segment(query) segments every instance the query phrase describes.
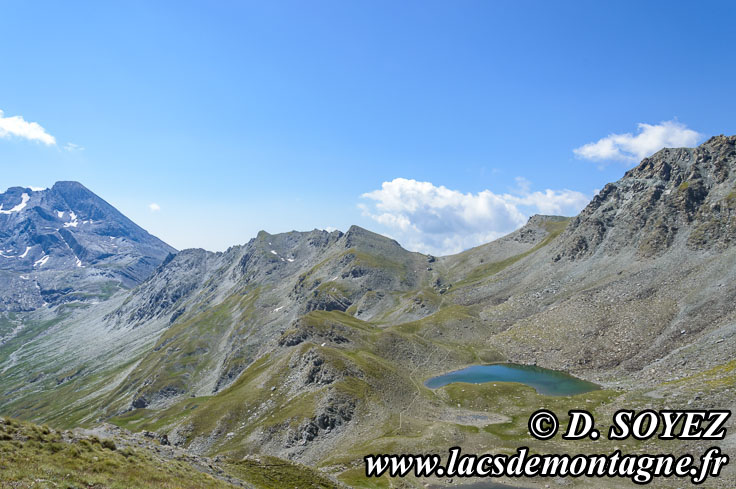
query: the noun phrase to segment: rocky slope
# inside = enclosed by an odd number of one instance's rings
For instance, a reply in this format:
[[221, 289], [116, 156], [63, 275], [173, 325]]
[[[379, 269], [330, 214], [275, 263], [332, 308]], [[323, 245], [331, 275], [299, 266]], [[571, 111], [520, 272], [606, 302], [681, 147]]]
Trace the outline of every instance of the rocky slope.
[[562, 237], [557, 258], [576, 259], [597, 254], [614, 254], [633, 251], [643, 257], [655, 257], [674, 247], [681, 246], [688, 250], [725, 250], [736, 241], [736, 187], [734, 138], [719, 136], [711, 139], [697, 148], [664, 149], [629, 171], [620, 181], [606, 185], [581, 214], [574, 219], [568, 232]]
[[[538, 451], [613, 451], [613, 444], [581, 442], [572, 447], [557, 441], [542, 443], [529, 438], [524, 420], [542, 404], [561, 413], [584, 407], [605, 420], [618, 408], [733, 408], [736, 400], [736, 247], [733, 240], [736, 227], [736, 137], [719, 136], [696, 148], [664, 149], [607, 187], [574, 219], [534, 215], [523, 228], [499, 240], [453, 256], [435, 257], [404, 251], [396, 242], [354, 226], [346, 232], [262, 233], [248, 243], [218, 254], [188, 249], [165, 261], [141, 286], [96, 305], [68, 303], [38, 310], [22, 318], [25, 333], [0, 348], [0, 409], [7, 414], [68, 425], [110, 421], [135, 431], [145, 429], [166, 433], [171, 443], [198, 453], [238, 459], [257, 454], [275, 455], [318, 466], [353, 486], [372, 487], [360, 474], [365, 453], [439, 451], [461, 444], [466, 451], [512, 450], [524, 444]], [[506, 360], [561, 369], [603, 384], [603, 390], [581, 396], [549, 398], [515, 385], [451, 385], [434, 391], [422, 386], [427, 377], [467, 365]], [[697, 443], [655, 441], [620, 445], [628, 451], [697, 451], [704, 448]], [[736, 475], [730, 466], [713, 487], [733, 487]], [[553, 482], [586, 488], [583, 479]], [[735, 449], [733, 434], [721, 444], [726, 451]], [[609, 487], [631, 487], [617, 480]]]
[[13, 186], [0, 196], [0, 311], [29, 311], [44, 304], [55, 305], [74, 300], [109, 297], [117, 287], [129, 288], [143, 282], [174, 249], [146, 232], [106, 202], [77, 182], [57, 182], [51, 189], [38, 190]]
[[282, 487], [308, 487], [318, 489], [339, 489], [339, 484], [309, 468], [277, 459], [265, 457], [253, 458], [227, 464], [219, 458], [201, 457], [170, 445], [166, 437], [147, 431], [135, 434], [110, 425], [102, 425], [93, 430], [80, 429], [60, 431], [8, 418], [0, 418], [0, 453], [2, 457], [0, 481], [6, 486], [20, 489], [31, 488], [83, 487], [108, 488], [147, 488], [278, 489]]

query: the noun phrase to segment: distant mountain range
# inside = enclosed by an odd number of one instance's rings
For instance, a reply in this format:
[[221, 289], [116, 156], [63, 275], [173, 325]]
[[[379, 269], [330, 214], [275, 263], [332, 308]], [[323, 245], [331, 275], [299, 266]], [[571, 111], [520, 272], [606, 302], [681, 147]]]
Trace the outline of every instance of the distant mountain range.
[[[346, 233], [320, 231], [260, 234], [249, 242], [220, 253], [186, 249], [178, 253], [140, 229], [79, 184], [61, 183], [42, 193], [14, 187], [0, 197], [4, 313], [0, 313], [0, 413], [62, 426], [93, 426], [105, 420], [131, 430], [160, 432], [175, 446], [228, 461], [266, 454], [309, 464], [353, 487], [378, 487], [363, 477], [362, 457], [370, 453], [442, 452], [458, 444], [468, 453], [511, 452], [523, 445], [538, 451], [563, 453], [572, 449], [555, 438], [541, 444], [528, 436], [526, 419], [542, 405], [562, 415], [570, 409], [585, 409], [604, 421], [617, 409], [730, 408], [736, 399], [736, 137], [717, 136], [697, 148], [664, 149], [606, 186], [577, 217], [533, 216], [524, 227], [503, 238], [456, 255], [439, 257], [406, 251], [397, 242], [353, 225]], [[541, 396], [528, 387], [511, 384], [452, 384], [432, 391], [423, 384], [429, 377], [476, 363], [513, 362], [567, 371], [600, 384], [604, 389], [573, 397]], [[699, 452], [700, 441], [652, 439], [648, 444], [626, 444], [625, 449], [661, 453]], [[576, 442], [575, 453], [610, 453], [622, 446], [603, 440]], [[717, 483], [734, 488], [736, 473], [729, 465]], [[733, 434], [715, 443], [733, 454], [736, 438]], [[588, 487], [583, 479], [567, 479], [569, 487]]]
[[145, 280], [168, 255], [177, 251], [142, 229], [102, 199], [77, 182], [57, 182], [52, 188], [39, 191], [15, 186], [0, 195], [0, 295], [0, 310], [31, 310], [45, 304], [54, 305], [74, 300], [91, 299], [97, 296], [108, 297], [117, 287], [130, 288]]

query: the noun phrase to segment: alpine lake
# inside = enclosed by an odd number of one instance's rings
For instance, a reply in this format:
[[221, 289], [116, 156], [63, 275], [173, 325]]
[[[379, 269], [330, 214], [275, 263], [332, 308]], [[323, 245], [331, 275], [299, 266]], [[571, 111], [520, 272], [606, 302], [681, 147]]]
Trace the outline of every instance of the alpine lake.
[[[541, 395], [560, 396], [567, 396], [580, 394], [600, 389], [598, 385], [578, 378], [563, 372], [532, 366], [507, 363], [500, 364], [477, 365], [451, 372], [431, 378], [424, 383], [433, 390], [449, 384], [462, 382], [475, 384], [505, 382], [524, 384], [533, 388]], [[428, 486], [433, 489], [443, 489], [447, 487], [454, 487], [458, 489], [521, 489], [493, 482], [477, 482], [465, 484], [448, 486]]]
[[554, 396], [567, 396], [585, 393], [599, 389], [598, 385], [575, 377], [566, 373], [534, 366], [505, 363], [506, 364], [477, 365], [451, 372], [431, 378], [424, 383], [428, 388], [435, 389], [453, 383], [461, 382], [478, 384], [493, 382], [507, 382], [520, 383], [534, 388], [539, 394]]

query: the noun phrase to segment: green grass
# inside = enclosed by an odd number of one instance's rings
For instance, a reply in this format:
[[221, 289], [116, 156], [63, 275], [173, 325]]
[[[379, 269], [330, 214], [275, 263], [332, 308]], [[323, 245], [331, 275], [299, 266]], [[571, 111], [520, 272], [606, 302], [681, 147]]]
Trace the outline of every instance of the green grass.
[[10, 316], [10, 313], [4, 312], [0, 314], [0, 335], [5, 335], [12, 331], [17, 326]]
[[393, 481], [386, 475], [379, 478], [366, 478], [365, 474], [365, 470], [363, 466], [344, 471], [339, 476], [340, 480], [351, 487], [359, 487], [367, 489], [387, 489], [395, 487]]
[[[259, 293], [259, 289], [254, 289], [245, 294], [233, 294], [222, 302], [201, 312], [188, 315], [183, 319], [174, 323], [158, 340], [154, 348], [146, 356], [121, 386], [116, 389], [110, 397], [112, 399], [126, 398], [127, 393], [136, 391], [148, 379], [154, 379], [144, 389], [145, 396], [152, 397], [166, 389], [183, 393], [210, 368], [214, 368], [214, 359], [207, 354], [216, 349], [218, 344], [226, 338], [241, 337], [250, 325], [255, 309], [254, 305]], [[228, 366], [248, 363], [248, 359], [235, 357], [228, 359]], [[113, 409], [121, 407], [113, 405]]]
[[0, 363], [7, 361], [11, 353], [22, 346], [32, 342], [45, 331], [58, 324], [68, 317], [71, 313], [68, 312], [58, 315], [53, 319], [41, 321], [24, 321], [24, 326], [15, 337], [0, 347]]
[[[234, 438], [221, 440], [215, 451], [241, 457], [250, 453], [252, 448], [245, 447], [241, 441], [255, 431], [295, 429], [303, 422], [315, 416], [317, 403], [328, 387], [323, 386], [293, 395], [283, 389], [287, 378], [293, 372], [292, 359], [301, 357], [310, 349], [316, 348], [328, 367], [338, 372], [362, 370], [368, 376], [384, 376], [388, 373], [386, 363], [377, 356], [365, 352], [355, 353], [336, 349], [320, 347], [310, 342], [306, 342], [294, 348], [292, 354], [275, 359], [266, 355], [247, 368], [231, 386], [214, 396], [186, 398], [165, 410], [161, 411], [138, 409], [111, 419], [112, 423], [128, 429], [138, 431], [144, 429], [156, 431], [163, 430], [175, 423], [187, 423], [191, 428], [187, 440], [191, 441], [198, 436], [207, 436], [216, 431], [237, 433]], [[366, 382], [360, 379], [348, 376], [329, 385], [329, 389], [334, 389], [353, 398], [366, 399], [374, 395]], [[252, 420], [247, 426], [241, 426], [240, 422], [251, 417], [267, 401], [272, 407]]]
[[258, 489], [306, 488], [313, 489], [336, 489], [338, 486], [328, 478], [314, 469], [277, 458], [262, 455], [257, 457], [248, 457], [239, 462], [226, 464], [225, 470], [235, 476], [248, 482]]
[[354, 255], [354, 264], [376, 269], [383, 269], [395, 272], [400, 276], [405, 275], [407, 268], [405, 264], [395, 261], [389, 259], [377, 254], [371, 254], [352, 248], [343, 253], [346, 255]]
[[428, 327], [452, 327], [452, 323], [464, 322], [472, 322], [478, 319], [472, 314], [467, 306], [453, 304], [442, 308], [435, 313], [418, 320], [402, 324], [392, 328], [390, 328], [399, 332], [408, 334], [417, 333]]
[[215, 396], [207, 396], [184, 399], [173, 406], [163, 411], [134, 410], [124, 415], [112, 418], [111, 422], [118, 425], [138, 429], [150, 429], [155, 431], [159, 428], [171, 422], [186, 418], [191, 421], [193, 429], [192, 436], [209, 433], [215, 429], [219, 421], [224, 418], [234, 420], [244, 417], [249, 407], [257, 404], [259, 399], [265, 399], [268, 395], [266, 386], [255, 387], [260, 375], [273, 365], [269, 355], [264, 355], [244, 372], [232, 386]]
[[327, 299], [340, 301], [347, 300], [349, 303], [350, 292], [344, 284], [332, 281], [322, 283], [314, 290], [314, 298]]
[[328, 328], [335, 325], [340, 325], [349, 327], [349, 328], [365, 332], [376, 332], [380, 329], [367, 322], [361, 320], [341, 311], [324, 311], [320, 310], [311, 312], [302, 317], [303, 321], [307, 324], [316, 328]]
[[332, 311], [314, 310], [301, 317], [294, 327], [283, 332], [279, 341], [281, 345], [285, 344], [309, 341], [321, 344], [324, 340], [352, 341], [350, 342], [368, 341], [371, 336], [380, 331], [380, 329], [349, 314], [338, 311]]
[[[368, 376], [386, 374], [386, 367], [383, 360], [373, 354], [319, 346], [323, 341], [320, 335], [336, 333], [350, 340], [352, 345], [359, 343], [363, 345], [371, 344], [383, 332], [378, 328], [342, 312], [313, 311], [302, 318], [298, 329], [305, 329], [311, 334], [305, 341], [289, 350], [287, 355], [272, 356], [264, 355], [247, 367], [233, 384], [216, 395], [191, 398], [185, 398], [163, 411], [137, 409], [111, 419], [113, 423], [125, 428], [137, 431], [144, 429], [158, 431], [179, 423], [188, 423], [191, 427], [188, 442], [199, 436], [207, 436], [216, 430], [238, 433], [232, 440], [223, 440], [216, 450], [222, 452], [233, 451], [241, 455], [250, 453], [243, 450], [240, 440], [253, 432], [271, 428], [295, 427], [304, 420], [314, 416], [316, 403], [323, 389], [309, 390], [294, 397], [283, 390], [287, 378], [293, 373], [292, 359], [300, 358], [309, 350], [315, 348], [331, 369], [339, 372], [364, 370]], [[361, 398], [371, 395], [364, 381], [353, 378], [348, 378], [335, 381], [330, 387], [355, 397]], [[264, 402], [272, 403], [273, 407], [244, 427], [239, 426], [241, 421], [250, 418]], [[299, 332], [295, 329], [284, 332], [284, 338]]]
[[736, 203], [736, 190], [733, 190], [727, 195], [725, 199], [726, 201], [729, 205], [732, 204]]
[[718, 365], [709, 369], [675, 381], [665, 383], [671, 385], [690, 385], [697, 389], [701, 389], [706, 385], [711, 392], [727, 389], [732, 389], [736, 388], [736, 358], [724, 364]]
[[[427, 419], [427, 409], [418, 409], [414, 412], [404, 410], [400, 429], [398, 417], [394, 416], [372, 430], [373, 436], [339, 453], [335, 453], [323, 462], [324, 467], [345, 466], [345, 470], [339, 475], [339, 479], [353, 487], [371, 489], [393, 487], [397, 480], [366, 478], [363, 465], [356, 466], [355, 461], [370, 453], [433, 453], [446, 454], [449, 447], [459, 445], [465, 453], [512, 453], [520, 446], [528, 446], [538, 453], [557, 450], [566, 450], [576, 452], [595, 451], [601, 449], [600, 443], [589, 441], [575, 442], [564, 448], [565, 442], [558, 440], [544, 442], [532, 438], [527, 431], [527, 422], [531, 414], [538, 409], [547, 408], [558, 414], [562, 428], [566, 426], [568, 409], [586, 409], [592, 411], [602, 426], [608, 416], [601, 413], [619, 394], [611, 391], [601, 390], [575, 396], [545, 396], [537, 394], [532, 388], [518, 384], [500, 382], [484, 384], [452, 384], [436, 390], [427, 390], [422, 394], [433, 404], [444, 404], [448, 410], [457, 408], [482, 414], [499, 413], [509, 417], [509, 422], [481, 426], [456, 424], [453, 420]], [[405, 482], [414, 484], [406, 487], [421, 487], [426, 480], [410, 478]]]
[[[155, 344], [146, 349], [143, 357], [130, 358], [123, 366], [114, 362], [101, 367], [77, 365], [72, 361], [55, 372], [46, 370], [44, 376], [35, 384], [36, 392], [28, 395], [14, 396], [4, 403], [0, 400], [4, 413], [30, 420], [47, 422], [59, 428], [90, 425], [103, 417], [126, 410], [132, 400], [130, 395], [142, 387], [148, 399], [163, 389], [172, 388], [183, 393], [210, 368], [215, 360], [203, 354], [217, 347], [220, 342], [245, 337], [248, 329], [252, 327], [255, 310], [254, 304], [259, 292], [259, 288], [251, 288], [244, 294], [234, 294], [217, 306], [201, 311], [194, 311], [173, 324]], [[18, 336], [0, 349], [0, 359], [18, 346], [15, 342], [22, 340], [32, 344], [33, 338], [67, 316], [61, 315], [54, 320], [41, 323], [28, 323]], [[21, 387], [21, 394], [28, 390], [28, 380], [39, 373], [31, 367], [24, 371], [21, 363], [13, 378], [0, 378], [0, 385], [5, 393]], [[239, 353], [228, 358], [225, 367], [237, 372], [253, 361], [254, 351], [244, 348]], [[98, 393], [113, 380], [126, 372], [125, 381], [108, 393]], [[86, 402], [77, 402], [88, 395]], [[154, 380], [149, 384], [144, 384], [149, 379]]]
[[[200, 471], [182, 459], [168, 459], [155, 454], [146, 448], [128, 446], [125, 442], [91, 436], [65, 435], [46, 426], [40, 426], [9, 418], [0, 418], [0, 487], [26, 488], [37, 487], [61, 487], [69, 489], [95, 488], [100, 489], [211, 489], [226, 489], [234, 486]], [[246, 481], [258, 489], [277, 489], [289, 487], [333, 489], [339, 486], [315, 469], [269, 456], [260, 456], [222, 463], [225, 473]]]
[[496, 262], [487, 263], [475, 268], [463, 279], [452, 286], [455, 289], [475, 284], [500, 272], [524, 258], [534, 253], [550, 243], [562, 233], [570, 220], [545, 222], [544, 226], [548, 233], [544, 240], [529, 250], [500, 261]]
[[[610, 453], [617, 449], [627, 453], [678, 453], [680, 440], [663, 441], [655, 438], [647, 442], [608, 440], [604, 437], [596, 441], [590, 439], [571, 441], [562, 440], [560, 435], [567, 429], [569, 409], [583, 409], [591, 412], [601, 433], [607, 433], [615, 410], [622, 405], [639, 410], [644, 406], [661, 410], [667, 402], [643, 397], [638, 394], [603, 389], [573, 396], [548, 396], [538, 394], [533, 388], [519, 384], [498, 382], [482, 384], [455, 383], [433, 391], [430, 396], [449, 407], [480, 413], [498, 413], [509, 417], [508, 421], [484, 426], [462, 425], [450, 421], [425, 419], [426, 411], [404, 412], [402, 428], [398, 429], [398, 421], [395, 416], [373, 429], [374, 436], [323, 461], [323, 466], [342, 466], [346, 469], [339, 474], [339, 479], [355, 488], [374, 489], [396, 487], [397, 480], [365, 478], [363, 465], [356, 465], [355, 461], [370, 453], [437, 453], [445, 456], [450, 446], [461, 446], [464, 453], [513, 453], [521, 446], [527, 446], [534, 453]], [[527, 423], [532, 412], [542, 408], [549, 409], [559, 417], [561, 431], [553, 440], [541, 441], [534, 438], [528, 433]], [[409, 477], [405, 481], [407, 487], [422, 487], [426, 480]], [[571, 487], [588, 487], [589, 481], [571, 481]], [[715, 376], [736, 367], [726, 364]]]
[[41, 426], [6, 418], [0, 420], [0, 472], [2, 479], [2, 487], [22, 488], [41, 487], [116, 489], [189, 489], [230, 488], [235, 487], [201, 472], [183, 461], [162, 459], [145, 450], [119, 446], [112, 440], [105, 439], [101, 440], [96, 437], [64, 437], [61, 433]]
[[369, 268], [389, 271], [398, 276], [401, 281], [404, 281], [407, 275], [408, 269], [406, 264], [386, 258], [378, 254], [373, 254], [354, 248], [350, 248], [336, 256], [328, 258], [317, 264], [308, 271], [299, 276], [298, 283], [312, 289], [315, 281], [311, 279], [319, 270], [329, 263], [337, 263], [345, 257], [352, 258], [353, 264]]
[[[207, 396], [183, 399], [168, 409], [161, 411], [135, 410], [110, 420], [115, 424], [135, 430], [148, 429], [155, 431], [176, 422], [186, 421], [191, 427], [188, 442], [199, 436], [206, 436], [218, 429], [237, 432], [239, 436], [230, 443], [223, 439], [223, 445], [219, 447], [221, 451], [236, 450], [240, 448], [237, 442], [241, 436], [259, 430], [278, 425], [294, 426], [314, 413], [316, 398], [316, 392], [306, 392], [287, 400], [278, 389], [282, 387], [290, 371], [288, 358], [273, 359], [268, 355], [264, 355], [241, 374], [239, 378], [229, 387], [215, 396]], [[249, 424], [245, 432], [239, 429], [238, 422], [246, 418], [262, 404], [267, 401], [275, 403], [275, 407]]]

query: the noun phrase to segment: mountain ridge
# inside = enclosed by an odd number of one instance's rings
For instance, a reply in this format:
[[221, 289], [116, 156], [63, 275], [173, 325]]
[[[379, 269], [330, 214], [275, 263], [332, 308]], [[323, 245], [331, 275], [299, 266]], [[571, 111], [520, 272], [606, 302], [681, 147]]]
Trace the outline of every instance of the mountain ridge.
[[[716, 137], [695, 149], [662, 150], [601, 191], [578, 217], [532, 216], [523, 228], [488, 244], [441, 258], [405, 250], [393, 240], [354, 226], [347, 231], [261, 232], [247, 243], [216, 253], [193, 249], [168, 256], [141, 285], [98, 303], [69, 308], [67, 303], [36, 310], [19, 320], [22, 334], [0, 347], [0, 409], [14, 416], [62, 424], [94, 425], [104, 420], [134, 431], [164, 432], [172, 444], [196, 453], [233, 459], [264, 454], [316, 466], [354, 487], [371, 487], [358, 470], [364, 454], [440, 450], [454, 444], [468, 451], [512, 450], [522, 442], [536, 449], [564, 450], [563, 443], [542, 446], [529, 437], [524, 420], [542, 404], [560, 413], [585, 407], [599, 419], [610, 419], [616, 405], [634, 409], [688, 408], [695, 398], [700, 409], [734, 405], [736, 331], [736, 251], [729, 233], [734, 220], [728, 196], [736, 174], [735, 137]], [[455, 384], [432, 391], [423, 385], [429, 377], [475, 364], [512, 362], [567, 371], [601, 385], [604, 389], [580, 396], [549, 398], [517, 385]], [[625, 448], [676, 453], [700, 451], [699, 441], [655, 442]], [[577, 448], [584, 453], [614, 450], [611, 443], [580, 441]], [[692, 241], [703, 226], [710, 230], [704, 247]], [[731, 487], [736, 474], [727, 466], [722, 487]], [[566, 480], [573, 487], [586, 487], [582, 481]], [[721, 444], [733, 450], [733, 436]]]
[[696, 148], [664, 149], [645, 159], [616, 182], [607, 184], [573, 220], [570, 229], [562, 238], [563, 244], [558, 256], [573, 259], [595, 253], [600, 246], [609, 254], [619, 248], [630, 248], [632, 238], [637, 245], [637, 252], [643, 256], [654, 256], [669, 248], [676, 239], [685, 239], [688, 249], [711, 247], [721, 250], [736, 241], [736, 142], [736, 136], [727, 137], [722, 135], [713, 137]]
[[142, 229], [108, 203], [78, 182], [63, 181], [55, 183], [50, 189], [38, 190], [21, 187], [12, 187], [0, 195], [0, 270], [5, 278], [4, 285], [0, 286], [0, 308], [11, 310], [30, 310], [46, 304], [57, 304], [66, 300], [79, 300], [81, 291], [92, 299], [109, 296], [109, 290], [120, 287], [129, 288], [143, 281], [168, 255], [176, 250]]

